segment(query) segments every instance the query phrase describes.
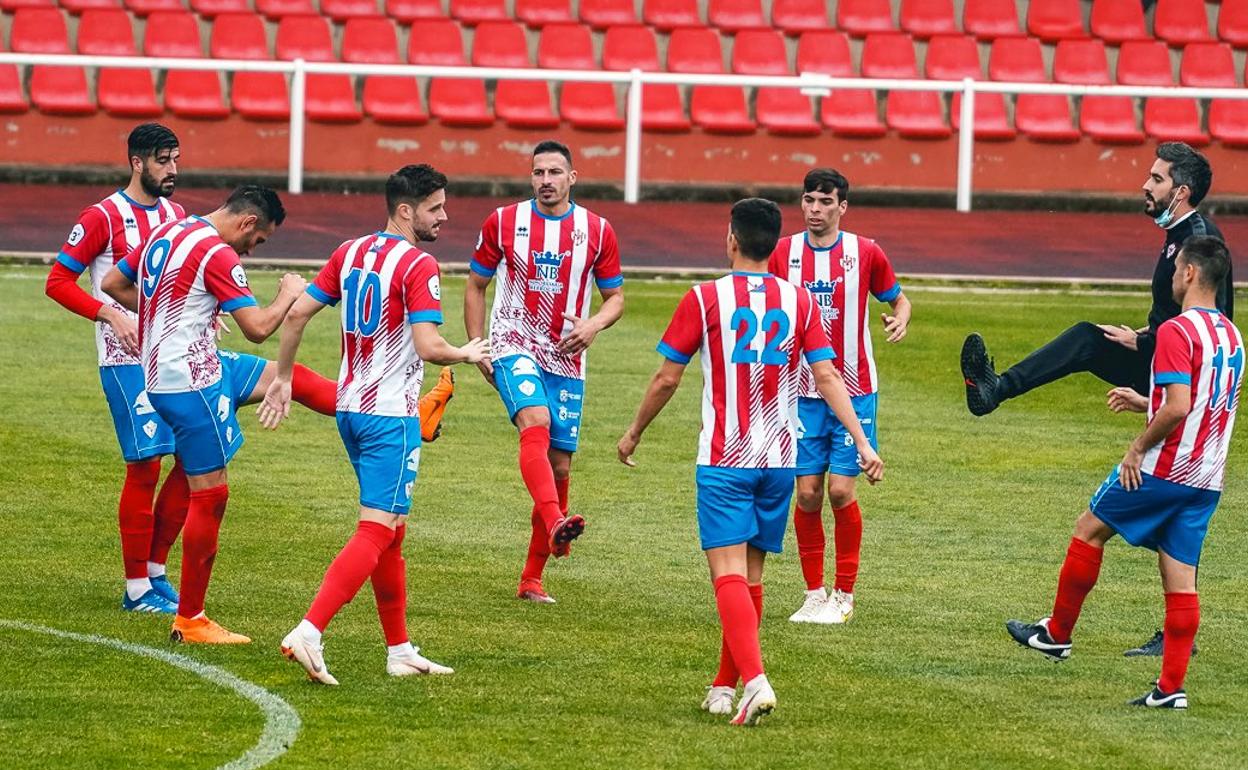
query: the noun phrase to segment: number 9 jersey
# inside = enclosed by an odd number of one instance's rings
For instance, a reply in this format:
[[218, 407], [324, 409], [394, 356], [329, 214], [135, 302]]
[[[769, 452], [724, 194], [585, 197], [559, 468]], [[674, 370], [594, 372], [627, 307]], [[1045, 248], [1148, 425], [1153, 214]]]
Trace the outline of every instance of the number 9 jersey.
[[704, 384], [698, 465], [731, 468], [795, 468], [798, 427], [797, 406], [800, 389], [800, 362], [814, 363], [835, 358], [810, 291], [768, 274], [737, 272], [694, 287], [683, 297], [657, 350], [675, 363], [689, 364], [694, 353], [700, 352]]

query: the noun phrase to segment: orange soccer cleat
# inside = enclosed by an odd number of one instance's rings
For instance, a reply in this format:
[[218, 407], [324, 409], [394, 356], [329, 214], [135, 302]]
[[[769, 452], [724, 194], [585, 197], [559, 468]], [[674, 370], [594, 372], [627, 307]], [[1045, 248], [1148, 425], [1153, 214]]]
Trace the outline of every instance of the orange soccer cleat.
[[434, 442], [440, 435], [443, 416], [448, 403], [454, 395], [454, 376], [452, 368], [448, 366], [442, 368], [437, 382], [433, 388], [419, 400], [418, 407], [423, 442]]
[[176, 614], [170, 636], [171, 641], [185, 643], [216, 644], [244, 644], [252, 642], [249, 637], [229, 631], [202, 614], [198, 617], [189, 619]]

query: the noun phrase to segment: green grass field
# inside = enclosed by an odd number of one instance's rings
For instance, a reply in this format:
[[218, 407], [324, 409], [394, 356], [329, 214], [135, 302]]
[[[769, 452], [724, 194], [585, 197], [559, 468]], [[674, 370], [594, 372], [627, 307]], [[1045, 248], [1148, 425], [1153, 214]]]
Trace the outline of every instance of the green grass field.
[[[625, 320], [600, 337], [592, 353], [582, 447], [574, 465], [572, 503], [590, 522], [571, 559], [551, 563], [545, 584], [560, 603], [534, 607], [512, 598], [528, 537], [529, 504], [516, 467], [516, 441], [497, 398], [472, 369], [462, 369], [442, 440], [425, 449], [407, 542], [411, 631], [425, 653], [458, 669], [453, 678], [390, 680], [370, 591], [366, 590], [328, 629], [326, 656], [342, 687], [315, 687], [277, 653], [278, 641], [306, 610], [326, 566], [354, 528], [357, 488], [332, 421], [299, 408], [279, 433], [262, 432], [250, 407], [240, 417], [249, 441], [230, 468], [232, 494], [208, 605], [212, 616], [256, 641], [240, 649], [173, 648], [165, 618], [123, 615], [115, 505], [123, 470], [97, 377], [90, 327], [42, 296], [42, 268], [0, 267], [6, 301], [0, 307], [0, 543], [0, 617], [168, 649], [223, 668], [289, 701], [303, 720], [297, 740], [273, 768], [880, 767], [1243, 767], [1248, 764], [1248, 670], [1243, 655], [1248, 603], [1244, 430], [1235, 439], [1225, 498], [1211, 530], [1202, 569], [1203, 626], [1188, 683], [1189, 713], [1142, 713], [1122, 705], [1149, 687], [1159, 662], [1120, 656], [1159, 627], [1163, 611], [1153, 555], [1115, 542], [1078, 628], [1074, 658], [1059, 667], [1017, 647], [1004, 633], [1004, 619], [1046, 615], [1073, 520], [1142, 422], [1138, 416], [1113, 416], [1103, 406], [1104, 385], [1088, 376], [1070, 378], [977, 421], [966, 413], [956, 357], [966, 331], [983, 331], [999, 363], [1010, 362], [1078, 319], [1140, 323], [1147, 294], [982, 293], [913, 289], [916, 312], [909, 338], [899, 346], [876, 345], [883, 385], [880, 414], [886, 482], [860, 493], [866, 524], [856, 618], [845, 628], [788, 624], [803, 589], [791, 533], [786, 553], [769, 561], [762, 649], [780, 706], [758, 730], [736, 730], [697, 709], [719, 654], [718, 627], [704, 560], [697, 547], [692, 485], [700, 387], [697, 368], [645, 438], [632, 471], [617, 463], [614, 448], [659, 360], [652, 348], [685, 286], [671, 282], [631, 282]], [[178, 668], [111, 649], [0, 627], [0, 767], [213, 767], [229, 762], [255, 744], [264, 720], [255, 706]], [[337, 320], [325, 312], [310, 328], [300, 358], [323, 373], [337, 371]], [[460, 341], [461, 278], [445, 281], [447, 336]], [[263, 299], [276, 287], [273, 274], [255, 273], [251, 282]]]

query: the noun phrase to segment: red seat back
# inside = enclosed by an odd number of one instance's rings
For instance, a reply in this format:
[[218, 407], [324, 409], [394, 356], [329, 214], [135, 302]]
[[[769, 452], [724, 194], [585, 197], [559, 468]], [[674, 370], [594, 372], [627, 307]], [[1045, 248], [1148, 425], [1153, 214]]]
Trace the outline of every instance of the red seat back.
[[958, 34], [952, 0], [902, 0], [900, 14], [900, 29], [919, 39], [926, 39], [936, 35]]
[[588, 27], [577, 24], [559, 24], [545, 26], [541, 33], [538, 48], [538, 67], [557, 69], [590, 70], [596, 67], [591, 33]]
[[718, 34], [706, 28], [674, 30], [669, 41], [667, 67], [670, 72], [693, 73], [720, 73], [724, 72], [721, 46]]
[[989, 62], [989, 77], [995, 81], [1048, 82], [1039, 41], [1034, 38], [998, 38], [992, 45]]
[[[426, 21], [412, 27], [408, 43], [407, 59], [409, 63], [425, 65], [463, 66], [467, 64], [462, 37], [459, 26], [453, 21], [443, 19]], [[431, 94], [431, 110], [433, 99]]]
[[473, 66], [492, 67], [531, 67], [524, 30], [519, 24], [509, 21], [491, 21], [481, 23], [476, 29], [471, 56]]
[[568, 23], [574, 20], [571, 11], [568, 0], [515, 0], [515, 16], [517, 20], [533, 28], [539, 28], [549, 24]]
[[1111, 83], [1108, 65], [1108, 59], [1103, 41], [1096, 39], [1065, 40], [1058, 43], [1055, 55], [1053, 77], [1055, 82], [1090, 85], [1107, 85]]
[[1158, 0], [1154, 12], [1154, 35], [1174, 46], [1183, 46], [1190, 43], [1207, 41], [1211, 39], [1204, 0]]
[[217, 17], [213, 23], [210, 41], [210, 54], [213, 58], [260, 60], [271, 59], [263, 22], [260, 16], [252, 13], [224, 14]]
[[78, 53], [86, 55], [123, 56], [132, 56], [137, 53], [129, 14], [119, 8], [115, 9], [93, 9], [84, 11], [79, 22], [78, 33]]
[[942, 80], [983, 79], [983, 73], [979, 58], [978, 46], [973, 38], [961, 35], [935, 36], [929, 41], [925, 61], [925, 76], [930, 79]]
[[784, 40], [779, 32], [771, 30], [744, 30], [737, 35], [734, 42], [732, 57], [732, 71], [739, 74], [756, 75], [787, 75], [791, 73], [788, 63]]
[[162, 12], [153, 12], [148, 18], [145, 31], [143, 48], [146, 55], [160, 57], [199, 58], [204, 56], [196, 17], [188, 12]]
[[1237, 86], [1232, 50], [1226, 43], [1191, 43], [1184, 49], [1180, 72], [1180, 83], [1185, 86], [1200, 87], [1233, 87]]
[[1163, 41], [1149, 40], [1151, 41], [1129, 41], [1120, 46], [1117, 67], [1117, 81], [1121, 84], [1147, 86], [1169, 86], [1174, 84], [1168, 48]]
[[371, 18], [355, 18], [348, 20], [344, 28], [342, 43], [342, 61], [356, 63], [397, 64], [402, 63], [398, 51], [398, 40], [393, 22], [388, 18], [375, 17]]
[[1150, 39], [1145, 26], [1145, 20], [1142, 3], [1138, 0], [1094, 0], [1091, 11], [1090, 22], [1092, 34], [1112, 44], [1117, 44], [1131, 40], [1146, 40]]
[[279, 23], [276, 40], [276, 54], [278, 59], [287, 60], [302, 59], [315, 62], [330, 62], [338, 60], [334, 54], [328, 19], [318, 16], [290, 16], [282, 19]]
[[698, 27], [702, 26], [698, 11], [697, 0], [644, 0], [643, 7], [643, 19], [645, 23], [663, 31], [668, 31], [683, 27]]
[[596, 29], [608, 29], [620, 25], [630, 25], [638, 23], [637, 15], [632, 0], [581, 0], [579, 4], [579, 14], [580, 20]]
[[964, 0], [963, 13], [963, 28], [965, 32], [983, 40], [995, 39], [999, 37], [1022, 35], [1014, 0]]
[[728, 33], [733, 33], [748, 29], [763, 29], [769, 26], [764, 18], [762, 6], [760, 0], [709, 0], [708, 11], [708, 23]]
[[657, 44], [654, 33], [649, 27], [637, 25], [609, 28], [604, 37], [602, 56], [603, 68], [607, 70], [622, 71], [637, 69], [644, 71], [661, 71], [662, 67], [659, 62]]
[[854, 76], [851, 56], [847, 39], [843, 33], [831, 30], [806, 32], [799, 39], [796, 68], [798, 73], [809, 72], [824, 74], [836, 77], [850, 77]]
[[798, 35], [806, 31], [825, 30], [829, 28], [828, 6], [821, 0], [773, 0], [771, 10], [771, 19], [772, 25], [791, 35]]
[[10, 46], [13, 51], [23, 53], [69, 54], [68, 32], [64, 16], [58, 8], [27, 8], [18, 8], [14, 14], [10, 30]]
[[914, 78], [917, 74], [917, 63], [913, 44], [909, 36], [901, 33], [880, 33], [868, 36], [864, 44], [861, 69], [864, 77], [883, 78]]
[[837, 27], [855, 36], [864, 36], [871, 33], [896, 31], [892, 18], [892, 11], [888, 0], [839, 0], [837, 7]]
[[1064, 39], [1083, 38], [1086, 34], [1083, 26], [1081, 0], [1036, 0], [1028, 4], [1027, 19], [1027, 30], [1029, 34], [1048, 42], [1054, 42]]

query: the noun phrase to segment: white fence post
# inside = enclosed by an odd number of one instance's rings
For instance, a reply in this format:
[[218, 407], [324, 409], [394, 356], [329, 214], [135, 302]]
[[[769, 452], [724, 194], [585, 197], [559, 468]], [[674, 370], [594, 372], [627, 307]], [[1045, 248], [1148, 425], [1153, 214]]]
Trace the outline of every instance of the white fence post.
[[288, 191], [292, 194], [300, 194], [303, 190], [303, 175], [306, 75], [304, 59], [299, 58], [294, 61], [294, 68], [291, 81], [290, 125], [289, 130]]
[[973, 80], [965, 77], [963, 84], [959, 122], [957, 175], [956, 207], [958, 212], [966, 213], [971, 211], [972, 182], [974, 153], [974, 103], [976, 94]]
[[641, 70], [632, 68], [627, 96], [625, 160], [624, 198], [626, 203], [635, 204], [639, 202], [641, 137], [642, 89]]

